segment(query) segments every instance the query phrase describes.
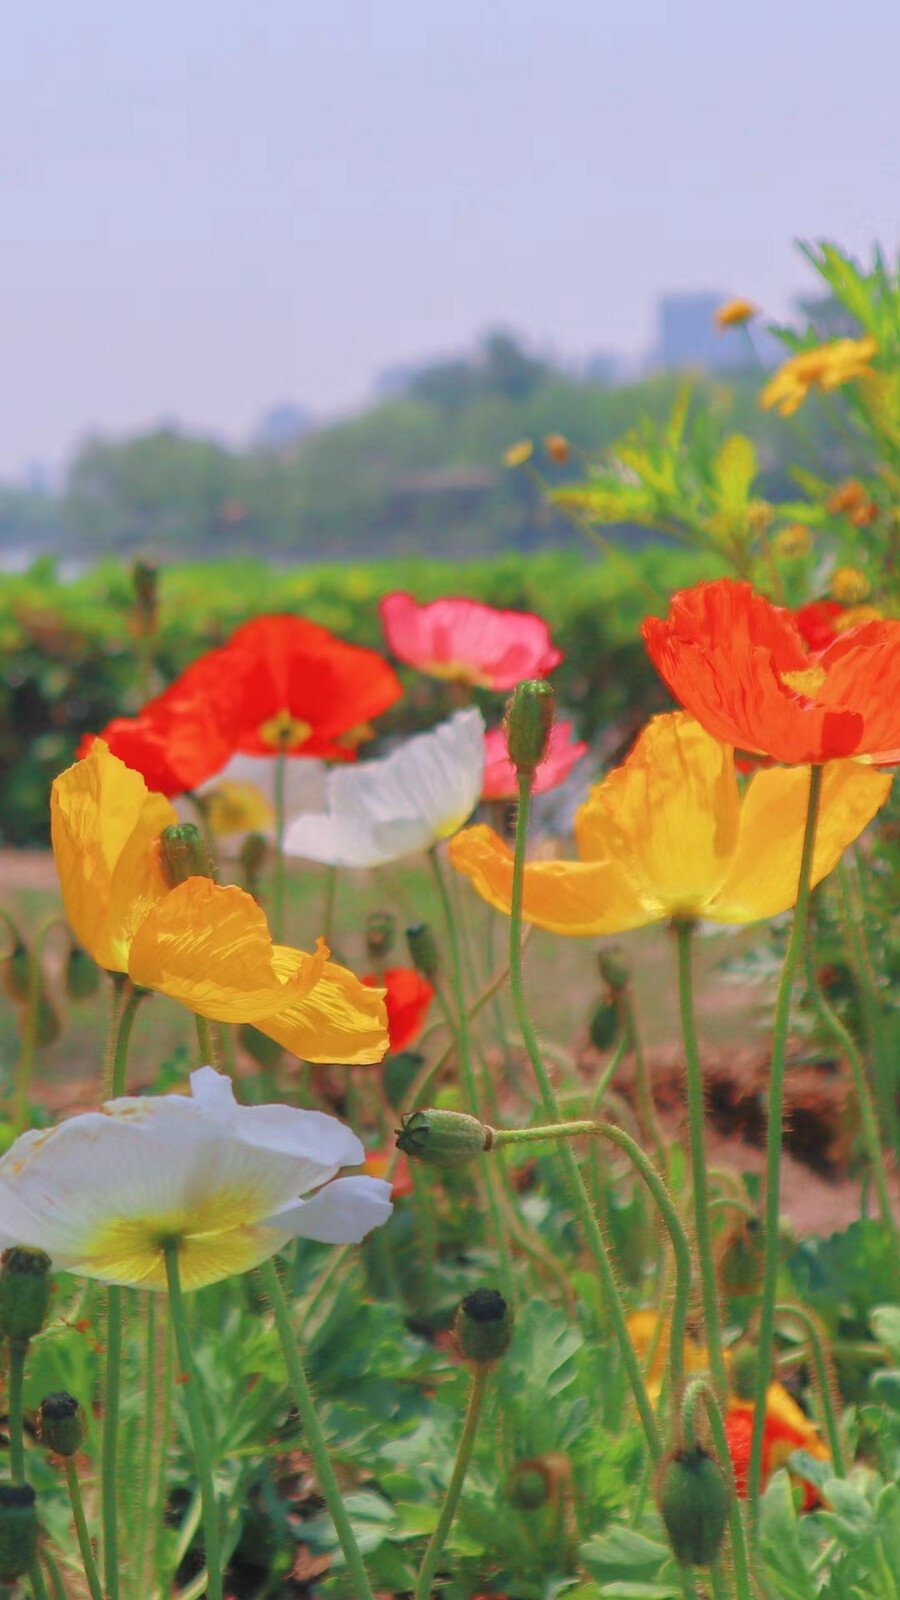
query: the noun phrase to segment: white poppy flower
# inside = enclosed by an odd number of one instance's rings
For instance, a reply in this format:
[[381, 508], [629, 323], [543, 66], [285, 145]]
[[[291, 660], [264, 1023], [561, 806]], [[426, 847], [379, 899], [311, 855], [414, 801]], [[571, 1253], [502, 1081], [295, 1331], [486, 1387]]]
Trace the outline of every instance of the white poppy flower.
[[297, 1235], [328, 1243], [356, 1243], [391, 1215], [390, 1184], [364, 1176], [334, 1177], [342, 1166], [361, 1164], [365, 1153], [360, 1140], [333, 1116], [283, 1105], [241, 1106], [235, 1101], [230, 1080], [207, 1065], [191, 1074], [191, 1095], [113, 1099], [99, 1111], [73, 1116], [52, 1129], [23, 1133], [0, 1160], [0, 1245], [19, 1244], [45, 1249], [54, 1266], [113, 1283], [159, 1289], [166, 1288], [165, 1245], [177, 1241], [182, 1287], [190, 1290], [257, 1266]]
[[472, 708], [459, 712], [429, 732], [412, 737], [388, 757], [333, 770], [327, 780], [325, 812], [302, 815], [290, 825], [285, 838], [285, 853], [339, 867], [373, 867], [425, 849], [456, 832], [468, 819], [480, 799], [484, 760], [484, 723], [480, 711]]

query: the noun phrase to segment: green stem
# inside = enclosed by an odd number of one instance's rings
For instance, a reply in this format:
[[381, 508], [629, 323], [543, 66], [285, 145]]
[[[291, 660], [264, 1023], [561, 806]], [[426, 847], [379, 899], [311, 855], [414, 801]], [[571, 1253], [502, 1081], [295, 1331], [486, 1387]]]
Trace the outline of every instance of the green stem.
[[184, 1376], [184, 1394], [203, 1506], [204, 1551], [208, 1575], [208, 1600], [223, 1600], [221, 1553], [218, 1511], [215, 1492], [210, 1441], [201, 1403], [199, 1374], [193, 1361], [178, 1263], [178, 1247], [176, 1242], [167, 1242], [164, 1247], [171, 1319], [180, 1371]]
[[745, 1529], [721, 1409], [712, 1387], [702, 1378], [691, 1379], [686, 1388], [682, 1410], [682, 1431], [687, 1443], [693, 1443], [694, 1421], [697, 1405], [702, 1402], [706, 1409], [718, 1464], [725, 1476], [729, 1489], [729, 1525], [737, 1600], [753, 1600], [750, 1563]]
[[836, 875], [843, 927], [853, 970], [857, 981], [882, 1122], [897, 1157], [900, 1161], [900, 1124], [896, 1104], [896, 1075], [893, 1062], [885, 1046], [881, 999], [879, 995], [865, 933], [865, 907], [860, 894], [860, 904], [855, 904], [852, 882], [847, 867], [840, 863]]
[[[469, 1011], [464, 988], [460, 947], [452, 905], [436, 848], [432, 847], [429, 853], [450, 947], [456, 1012], [455, 1018], [448, 1016], [454, 1029], [464, 1089], [469, 1109], [473, 1115], [478, 1115], [478, 1095], [472, 1058]], [[487, 1196], [489, 1212], [498, 1255], [498, 1268], [502, 1292], [510, 1305], [515, 1305], [517, 1300], [494, 1173], [485, 1158], [481, 1157], [479, 1162]]]
[[102, 1443], [101, 1489], [105, 1587], [107, 1600], [119, 1600], [118, 1523], [117, 1484], [116, 1480], [122, 1338], [122, 1288], [111, 1284], [107, 1289], [107, 1342]]
[[70, 1456], [65, 1459], [65, 1471], [80, 1552], [88, 1586], [92, 1600], [103, 1600], [103, 1595], [86, 1520], [75, 1458]]
[[827, 1354], [821, 1328], [817, 1323], [817, 1319], [803, 1307], [792, 1302], [776, 1305], [776, 1314], [793, 1316], [802, 1326], [812, 1354], [816, 1377], [816, 1385], [836, 1478], [844, 1478], [846, 1474], [843, 1452], [834, 1404], [837, 1385], [833, 1367]]
[[655, 1166], [633, 1138], [624, 1130], [614, 1124], [600, 1121], [577, 1121], [538, 1128], [505, 1130], [493, 1130], [492, 1148], [569, 1138], [584, 1134], [606, 1139], [627, 1156], [652, 1195], [671, 1240], [675, 1260], [676, 1276], [675, 1297], [671, 1320], [669, 1361], [672, 1404], [679, 1407], [684, 1377], [684, 1356], [690, 1300], [691, 1260], [689, 1243], [676, 1209]]
[[821, 1022], [829, 1030], [850, 1066], [859, 1105], [860, 1129], [876, 1191], [882, 1223], [891, 1242], [895, 1269], [900, 1287], [900, 1231], [892, 1208], [877, 1117], [863, 1062], [852, 1036], [823, 993], [815, 972], [812, 944], [806, 941], [806, 968], [808, 989]]
[[677, 937], [679, 995], [682, 1029], [686, 1061], [689, 1131], [695, 1223], [706, 1339], [715, 1391], [723, 1399], [727, 1396], [728, 1386], [723, 1352], [721, 1326], [709, 1204], [704, 1132], [705, 1118], [704, 1088], [694, 1016], [692, 957], [693, 922], [677, 919], [674, 924]]
[[151, 1291], [145, 1295], [144, 1314], [145, 1360], [143, 1409], [143, 1432], [141, 1458], [137, 1492], [138, 1496], [137, 1524], [134, 1541], [135, 1557], [135, 1586], [138, 1594], [143, 1593], [143, 1581], [147, 1558], [148, 1511], [151, 1498], [151, 1483], [154, 1431], [157, 1425], [156, 1388], [157, 1372], [156, 1349], [156, 1313], [157, 1295]]
[[154, 1419], [154, 1432], [158, 1445], [153, 1498], [151, 1510], [151, 1523], [153, 1531], [153, 1570], [161, 1592], [167, 1595], [171, 1586], [170, 1574], [164, 1570], [165, 1534], [165, 1514], [168, 1491], [168, 1456], [174, 1375], [171, 1330], [166, 1322], [161, 1322], [161, 1336], [164, 1341], [161, 1403], [158, 1419]]
[[[39, 1559], [36, 1559], [28, 1571], [28, 1575], [34, 1600], [49, 1600], [48, 1594]], [[48, 1551], [44, 1551], [44, 1557], [49, 1569], [55, 1573], [54, 1588], [56, 1595], [60, 1595], [61, 1589], [58, 1571], [52, 1563]]]
[[[656, 1461], [662, 1457], [662, 1445], [656, 1420], [637, 1357], [628, 1332], [627, 1322], [614, 1272], [575, 1157], [568, 1144], [564, 1142], [561, 1154], [573, 1202], [588, 1248], [597, 1267], [620, 1356], [634, 1397], [651, 1453]], [[525, 855], [530, 809], [532, 778], [520, 773], [510, 928], [510, 976], [512, 997], [518, 1021], [548, 1118], [556, 1124], [561, 1121], [555, 1094], [529, 1014], [525, 995], [522, 966], [521, 932]]]
[[101, 1093], [103, 1101], [125, 1095], [127, 1058], [131, 1035], [138, 1008], [149, 991], [131, 986], [126, 979], [127, 997], [118, 1014], [112, 1060], [108, 1082], [105, 1073]]
[[11, 1340], [9, 1348], [9, 1415], [11, 1476], [14, 1484], [26, 1483], [23, 1420], [23, 1391], [25, 1363], [28, 1350], [28, 1340]]
[[472, 1373], [468, 1404], [463, 1428], [451, 1477], [437, 1524], [427, 1546], [414, 1592], [414, 1600], [430, 1600], [433, 1582], [457, 1508], [475, 1442], [486, 1390], [489, 1367], [479, 1364]]
[[40, 1004], [43, 994], [43, 953], [47, 935], [57, 926], [68, 927], [60, 913], [52, 913], [41, 922], [36, 931], [29, 959], [28, 984], [21, 1052], [17, 1073], [14, 1125], [15, 1132], [20, 1133], [25, 1127], [28, 1120], [28, 1096], [35, 1061]]
[[748, 1479], [751, 1514], [756, 1517], [761, 1488], [766, 1399], [772, 1368], [775, 1308], [780, 1246], [779, 1219], [784, 1083], [791, 999], [805, 937], [815, 841], [823, 773], [822, 765], [811, 767], [806, 819], [794, 918], [778, 989], [773, 1032], [768, 1113], [764, 1238], [764, 1266], [759, 1331], [759, 1356], [757, 1385]]
[[274, 778], [275, 833], [275, 850], [273, 870], [271, 930], [274, 942], [282, 942], [284, 920], [285, 870], [284, 850], [286, 755], [281, 749], [275, 757]]
[[312, 1458], [317, 1478], [345, 1558], [355, 1600], [373, 1600], [373, 1593], [351, 1523], [342, 1498], [301, 1358], [287, 1301], [274, 1264], [268, 1259], [260, 1269], [265, 1292], [273, 1311], [289, 1380], [304, 1430], [304, 1441]]
[[619, 993], [623, 1029], [634, 1058], [636, 1099], [642, 1135], [651, 1144], [656, 1168], [663, 1174], [666, 1170], [665, 1149], [658, 1121], [653, 1094], [639, 1032], [630, 988], [626, 985]]
[[210, 1020], [195, 1013], [195, 1022], [199, 1053], [200, 1065], [211, 1065], [220, 1070], [221, 1066], [218, 1049]]

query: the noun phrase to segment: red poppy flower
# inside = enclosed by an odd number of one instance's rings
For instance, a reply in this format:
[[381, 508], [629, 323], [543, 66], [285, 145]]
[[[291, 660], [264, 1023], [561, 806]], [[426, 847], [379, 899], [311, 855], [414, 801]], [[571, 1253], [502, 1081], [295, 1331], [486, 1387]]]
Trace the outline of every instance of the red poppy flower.
[[206, 653], [191, 664], [165, 692], [148, 703], [136, 718], [116, 718], [101, 734], [114, 754], [142, 773], [151, 788], [170, 796], [192, 789], [222, 768], [233, 753], [318, 757], [336, 761], [353, 761], [358, 743], [369, 735], [368, 722], [396, 701], [403, 691], [394, 671], [378, 653], [346, 642], [310, 621], [289, 614], [258, 617], [239, 628], [226, 645]]
[[523, 679], [547, 676], [563, 659], [562, 652], [553, 646], [546, 622], [532, 613], [498, 609], [461, 597], [446, 597], [421, 606], [410, 594], [398, 591], [385, 596], [379, 604], [387, 645], [398, 659], [438, 679], [495, 690], [509, 690]]
[[843, 608], [838, 602], [829, 600], [816, 600], [798, 609], [794, 614], [798, 630], [809, 649], [814, 652], [824, 650], [839, 635], [835, 620], [841, 615]]
[[[762, 1470], [763, 1488], [772, 1473], [785, 1464], [794, 1451], [802, 1449], [817, 1459], [825, 1461], [830, 1459], [826, 1449], [813, 1425], [778, 1382], [769, 1386], [763, 1435]], [[732, 1398], [724, 1420], [725, 1433], [739, 1497], [747, 1498], [754, 1412], [753, 1403]], [[817, 1489], [805, 1480], [801, 1480], [804, 1488], [804, 1510], [811, 1509], [818, 1501]]]
[[880, 765], [900, 761], [900, 621], [872, 621], [841, 635], [820, 653], [809, 655], [794, 615], [755, 594], [749, 584], [725, 579], [676, 593], [667, 619], [646, 618], [641, 629], [649, 655], [677, 700], [712, 734], [725, 743], [793, 765], [864, 755]]
[[[536, 771], [533, 789], [534, 794], [545, 792], [563, 783], [588, 748], [586, 743], [572, 739], [572, 724], [566, 720], [553, 724], [545, 758]], [[482, 792], [482, 798], [486, 800], [501, 800], [514, 799], [518, 791], [518, 773], [509, 758], [505, 730], [501, 727], [487, 732], [485, 736], [485, 762]]]
[[435, 992], [433, 987], [417, 970], [398, 967], [385, 970], [381, 975], [370, 974], [361, 979], [365, 985], [384, 989], [391, 1052], [398, 1052], [407, 1048], [419, 1034]]

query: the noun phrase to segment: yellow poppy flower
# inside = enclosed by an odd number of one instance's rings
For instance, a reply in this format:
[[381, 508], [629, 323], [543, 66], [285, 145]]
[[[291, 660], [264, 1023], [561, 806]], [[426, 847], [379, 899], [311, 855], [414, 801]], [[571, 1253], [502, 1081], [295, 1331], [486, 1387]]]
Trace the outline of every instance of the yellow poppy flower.
[[264, 832], [274, 826], [274, 809], [256, 784], [223, 778], [203, 796], [205, 820], [211, 832], [218, 838], [226, 838], [238, 833], [253, 831]]
[[165, 993], [200, 1015], [219, 1022], [252, 1023], [304, 1060], [364, 1064], [380, 1061], [389, 1046], [383, 992], [363, 985], [350, 972], [328, 960], [329, 951], [321, 940], [315, 955], [272, 944], [265, 914], [251, 896], [237, 887], [222, 887], [199, 875], [170, 888], [162, 867], [159, 837], [178, 818], [166, 799], [148, 792], [142, 776], [128, 768], [98, 739], [89, 754], [55, 779], [51, 793], [51, 835], [66, 914], [76, 936], [103, 968], [127, 973], [136, 985]]
[[868, 336], [861, 339], [840, 339], [796, 354], [783, 363], [763, 389], [758, 402], [762, 409], [776, 408], [782, 415], [791, 415], [800, 407], [813, 386], [828, 392], [852, 380], [872, 375], [870, 363], [877, 350], [876, 340]]
[[[575, 818], [579, 861], [540, 860], [525, 866], [523, 913], [526, 920], [551, 931], [573, 936], [601, 936], [672, 918], [748, 923], [778, 914], [793, 905], [797, 889], [809, 784], [809, 768], [771, 768], [755, 773], [740, 799], [732, 748], [718, 742], [684, 712], [655, 717], [642, 732], [625, 762], [595, 787]], [[888, 795], [891, 778], [851, 760], [826, 763], [812, 878], [816, 883], [834, 868], [846, 846], [864, 830]], [[489, 903], [508, 914], [512, 896], [513, 853], [494, 831], [481, 825], [463, 831], [450, 843], [450, 859]]]

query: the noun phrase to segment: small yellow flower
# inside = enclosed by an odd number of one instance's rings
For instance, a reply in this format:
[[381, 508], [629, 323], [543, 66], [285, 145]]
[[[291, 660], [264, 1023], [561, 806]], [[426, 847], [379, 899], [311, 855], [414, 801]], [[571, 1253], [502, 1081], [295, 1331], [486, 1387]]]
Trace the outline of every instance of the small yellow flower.
[[864, 485], [857, 480], [851, 479], [844, 481], [836, 486], [829, 496], [826, 502], [826, 509], [830, 514], [835, 515], [853, 512], [868, 499]]
[[776, 408], [781, 415], [790, 415], [797, 411], [813, 386], [828, 392], [854, 379], [872, 375], [870, 363], [877, 350], [876, 340], [868, 336], [860, 340], [840, 339], [796, 354], [783, 363], [764, 388], [759, 398], [759, 404], [762, 409]]
[[511, 467], [517, 467], [525, 464], [531, 459], [533, 452], [533, 446], [531, 440], [523, 440], [514, 444], [506, 451], [503, 459], [506, 466]]
[[734, 298], [724, 303], [716, 310], [714, 319], [717, 327], [721, 330], [745, 324], [758, 314], [758, 308], [752, 302], [744, 298]]
[[849, 607], [840, 615], [834, 619], [834, 626], [837, 633], [843, 633], [869, 622], [883, 620], [883, 612], [878, 606], [866, 604]]
[[204, 795], [205, 820], [215, 837], [224, 838], [239, 833], [251, 831], [266, 832], [273, 824], [275, 812], [259, 788], [253, 783], [223, 779], [215, 788]]
[[773, 542], [776, 553], [784, 558], [792, 558], [806, 555], [811, 551], [813, 543], [811, 533], [808, 527], [801, 523], [794, 523], [780, 530], [775, 536]]
[[871, 584], [866, 575], [857, 568], [850, 566], [837, 567], [832, 575], [830, 587], [834, 599], [845, 605], [854, 606], [867, 599], [871, 591]]

